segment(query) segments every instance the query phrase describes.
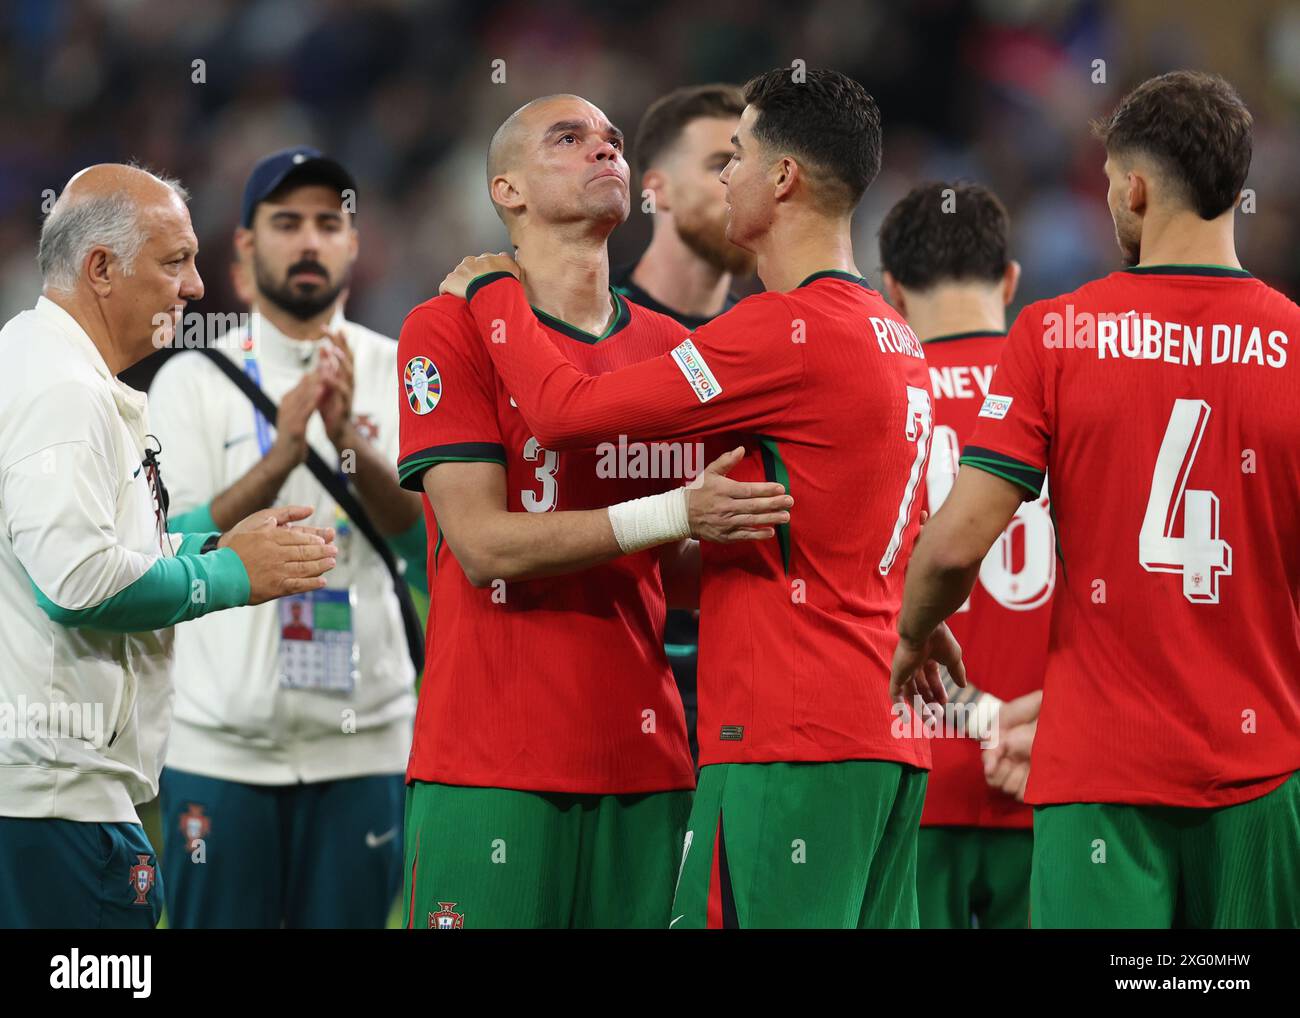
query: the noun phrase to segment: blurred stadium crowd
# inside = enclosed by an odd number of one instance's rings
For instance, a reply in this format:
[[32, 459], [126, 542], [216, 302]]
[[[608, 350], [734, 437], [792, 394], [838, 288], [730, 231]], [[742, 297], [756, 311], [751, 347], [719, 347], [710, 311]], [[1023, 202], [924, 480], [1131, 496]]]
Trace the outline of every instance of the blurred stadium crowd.
[[[875, 235], [884, 212], [918, 179], [964, 177], [992, 186], [1012, 212], [1013, 252], [1024, 267], [1021, 303], [1071, 289], [1117, 264], [1098, 146], [1089, 137], [1086, 123], [1149, 74], [1184, 65], [1219, 71], [1233, 81], [1257, 117], [1255, 158], [1248, 184], [1256, 193], [1256, 214], [1239, 216], [1238, 241], [1245, 266], [1293, 297], [1300, 293], [1300, 150], [1286, 145], [1300, 122], [1300, 6], [1268, 0], [1166, 4], [1088, 0], [920, 0], [910, 3], [822, 0], [794, 7], [777, 0], [673, 0], [651, 4], [623, 0], [567, 0], [557, 3], [342, 0], [8, 0], [0, 19], [0, 321], [33, 304], [40, 287], [34, 259], [44, 193], [90, 162], [133, 159], [179, 176], [190, 189], [207, 297], [191, 310], [231, 310], [230, 243], [243, 181], [257, 158], [295, 143], [314, 144], [344, 162], [360, 181], [357, 209], [363, 243], [348, 316], [390, 336], [462, 255], [503, 247], [505, 236], [485, 197], [482, 167], [487, 140], [505, 115], [532, 97], [563, 90], [589, 97], [629, 134], [651, 100], [677, 85], [712, 80], [743, 81], [756, 72], [797, 59], [853, 74], [877, 97], [885, 122], [884, 170], [859, 211], [857, 244], [868, 276], [878, 280]], [[632, 260], [649, 237], [649, 224], [634, 204], [632, 219], [612, 239], [613, 260]], [[160, 359], [150, 358], [130, 381], [142, 385]]]

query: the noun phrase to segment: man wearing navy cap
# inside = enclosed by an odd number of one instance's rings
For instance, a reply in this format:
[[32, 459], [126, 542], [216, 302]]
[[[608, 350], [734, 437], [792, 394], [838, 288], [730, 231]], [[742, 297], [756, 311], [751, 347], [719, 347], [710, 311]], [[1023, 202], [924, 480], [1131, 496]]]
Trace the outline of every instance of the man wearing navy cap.
[[369, 516], [400, 557], [424, 565], [424, 532], [419, 497], [397, 486], [396, 342], [344, 319], [342, 309], [358, 249], [355, 182], [346, 169], [314, 149], [299, 147], [269, 155], [249, 175], [234, 244], [254, 301], [247, 325], [216, 344], [278, 405], [277, 428], [263, 420], [236, 386], [202, 353], [178, 353], [161, 368], [150, 392], [155, 430], [167, 452], [174, 519], [185, 525], [241, 518], [254, 508], [300, 501], [338, 530], [338, 566], [328, 588], [283, 605], [231, 611], [225, 625], [199, 627], [177, 645], [175, 722], [161, 785], [167, 908], [172, 927], [382, 927], [400, 886], [403, 774], [410, 750], [414, 678], [392, 581], [378, 555], [304, 464], [309, 446], [351, 482]]

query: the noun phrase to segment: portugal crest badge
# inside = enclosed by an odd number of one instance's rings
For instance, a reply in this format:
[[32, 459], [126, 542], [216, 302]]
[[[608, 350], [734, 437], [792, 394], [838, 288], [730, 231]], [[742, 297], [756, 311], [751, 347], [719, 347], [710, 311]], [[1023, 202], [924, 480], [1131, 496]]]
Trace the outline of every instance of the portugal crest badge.
[[155, 868], [149, 864], [150, 855], [142, 854], [137, 854], [137, 864], [129, 869], [130, 883], [136, 894], [134, 905], [145, 905], [149, 904], [147, 897], [155, 882]]
[[202, 806], [190, 803], [188, 811], [180, 816], [179, 826], [182, 834], [186, 841], [187, 851], [193, 851], [196, 841], [206, 838], [211, 826], [211, 821], [205, 814]]
[[410, 359], [405, 366], [403, 378], [408, 405], [415, 414], [422, 415], [429, 413], [436, 407], [441, 397], [441, 379], [437, 368], [428, 357], [417, 356]]
[[464, 921], [464, 914], [453, 911], [456, 902], [439, 902], [440, 910], [435, 912], [430, 912], [428, 918], [428, 929], [463, 929]]

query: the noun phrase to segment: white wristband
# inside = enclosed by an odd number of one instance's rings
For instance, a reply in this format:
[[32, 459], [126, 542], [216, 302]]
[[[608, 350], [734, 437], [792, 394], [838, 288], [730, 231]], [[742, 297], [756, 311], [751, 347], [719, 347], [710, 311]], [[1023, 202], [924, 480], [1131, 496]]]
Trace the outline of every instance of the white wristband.
[[666, 492], [623, 502], [609, 507], [608, 512], [616, 541], [623, 552], [629, 554], [663, 544], [685, 539], [691, 537], [687, 506], [687, 488], [681, 487]]

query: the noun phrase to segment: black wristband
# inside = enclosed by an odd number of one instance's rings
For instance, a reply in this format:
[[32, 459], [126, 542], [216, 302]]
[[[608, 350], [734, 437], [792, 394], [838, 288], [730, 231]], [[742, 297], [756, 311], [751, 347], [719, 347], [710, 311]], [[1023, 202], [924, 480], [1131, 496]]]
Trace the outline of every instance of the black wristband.
[[200, 553], [205, 554], [217, 550], [222, 535], [219, 533], [212, 533], [205, 541], [201, 547]]

